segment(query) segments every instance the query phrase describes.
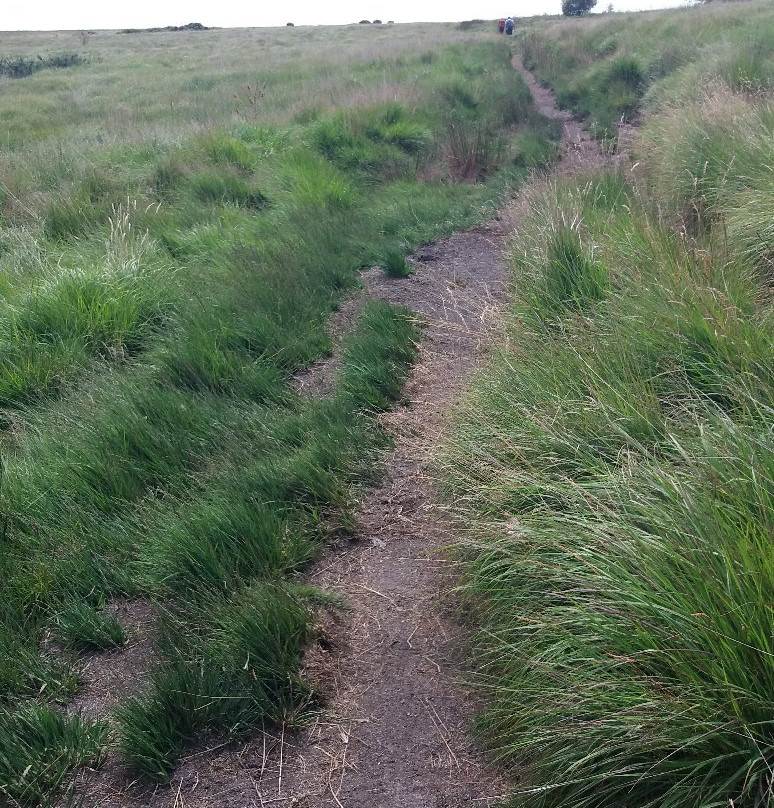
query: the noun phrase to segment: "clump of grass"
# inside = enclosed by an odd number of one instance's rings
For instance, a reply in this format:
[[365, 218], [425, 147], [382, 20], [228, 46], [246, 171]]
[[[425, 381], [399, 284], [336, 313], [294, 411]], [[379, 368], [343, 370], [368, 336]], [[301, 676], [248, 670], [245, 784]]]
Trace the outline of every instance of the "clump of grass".
[[[40, 627], [37, 621], [30, 619], [25, 623], [24, 616], [16, 601], [15, 591], [7, 586], [5, 602], [0, 609], [0, 642], [4, 652], [0, 660], [0, 690], [8, 700], [14, 699], [21, 702], [24, 697], [34, 697], [44, 692], [49, 700], [59, 703], [66, 702], [77, 689], [77, 677], [69, 661], [41, 655], [39, 651], [40, 637], [38, 633]], [[17, 629], [22, 624], [28, 631], [21, 632]], [[2, 568], [5, 573], [8, 568], [6, 554], [6, 563]]]
[[391, 277], [407, 277], [411, 275], [413, 270], [411, 266], [407, 261], [404, 252], [397, 248], [388, 248], [383, 252], [380, 265], [384, 272]]
[[26, 294], [18, 290], [14, 301], [5, 307], [5, 318], [0, 330], [0, 405], [15, 405], [47, 393], [82, 371], [94, 357], [122, 360], [143, 350], [166, 321], [171, 311], [171, 300], [175, 283], [174, 273], [166, 262], [161, 261], [145, 235], [134, 235], [125, 209], [120, 206], [113, 209], [110, 235], [104, 245], [104, 252], [88, 256], [97, 266], [87, 269], [44, 266]]
[[284, 164], [286, 183], [292, 191], [298, 205], [321, 205], [326, 208], [337, 209], [351, 209], [358, 201], [359, 195], [351, 180], [335, 167], [317, 155], [304, 151], [294, 153]]
[[86, 722], [77, 717], [66, 716], [58, 709], [27, 700], [10, 711], [6, 705], [0, 705], [0, 796], [15, 805], [37, 805], [44, 801], [49, 793], [65, 781], [73, 767], [86, 763], [97, 764], [102, 754], [106, 731], [105, 724]]
[[460, 118], [449, 121], [444, 147], [447, 162], [454, 178], [460, 181], [478, 181], [489, 175], [503, 163], [506, 153], [505, 142], [494, 127], [486, 121], [466, 122]]
[[339, 372], [339, 395], [350, 401], [357, 407], [377, 411], [386, 409], [398, 396], [416, 352], [417, 328], [415, 324], [415, 315], [409, 310], [399, 307], [394, 307], [382, 301], [375, 301], [367, 304], [360, 317], [355, 331], [344, 347], [341, 368]]
[[540, 295], [536, 301], [548, 310], [585, 310], [592, 304], [604, 299], [609, 282], [605, 268], [597, 261], [590, 260], [584, 252], [578, 232], [563, 224], [551, 236], [548, 247], [547, 263], [544, 288], [536, 294]]
[[0, 58], [0, 76], [6, 76], [12, 78], [22, 78], [27, 77], [41, 70], [63, 68], [85, 64], [87, 59], [78, 53], [63, 53], [49, 55], [45, 57], [39, 56], [35, 59], [21, 56]]
[[515, 154], [511, 161], [516, 166], [524, 168], [543, 168], [551, 165], [557, 158], [558, 150], [555, 143], [530, 130], [517, 134], [513, 142]]
[[[595, 497], [584, 509], [581, 491], [567, 493], [574, 508], [563, 514], [550, 507], [499, 526], [494, 537], [477, 546], [469, 584], [477, 595], [496, 592], [480, 615], [491, 641], [482, 643], [484, 682], [498, 693], [481, 724], [503, 761], [526, 769], [514, 800], [517, 805], [579, 806], [631, 804], [700, 806], [729, 800], [753, 806], [766, 806], [771, 794], [770, 758], [774, 728], [771, 718], [771, 643], [765, 606], [773, 579], [765, 548], [767, 494], [755, 478], [770, 473], [771, 453], [762, 452], [756, 433], [720, 428], [721, 443], [711, 447], [681, 470], [646, 463], [624, 484], [612, 476], [594, 487]], [[736, 491], [713, 491], [712, 476], [732, 473]]]
[[87, 602], [74, 601], [63, 609], [57, 617], [57, 633], [66, 646], [78, 650], [105, 650], [123, 645], [126, 640], [125, 632], [114, 614], [103, 609], [96, 609]]
[[218, 728], [235, 737], [263, 721], [278, 722], [296, 708], [307, 695], [296, 674], [303, 642], [307, 638], [309, 619], [305, 608], [286, 590], [274, 584], [257, 584], [241, 592], [238, 602], [232, 605], [211, 604], [209, 614], [202, 612], [197, 622], [206, 628], [185, 651], [171, 643], [170, 661], [153, 676], [150, 693], [128, 700], [117, 711], [121, 732], [121, 749], [131, 765], [149, 779], [163, 781], [168, 778], [186, 744], [205, 728]]
[[394, 145], [409, 154], [420, 154], [428, 150], [432, 142], [431, 134], [429, 130], [416, 122], [399, 120], [378, 129], [374, 134], [374, 138]]
[[639, 147], [651, 155], [648, 175], [656, 193], [669, 203], [691, 233], [710, 230], [714, 224], [729, 221], [731, 242], [737, 242], [737, 235], [748, 251], [757, 240], [763, 256], [770, 247], [763, 227], [757, 226], [758, 212], [755, 206], [747, 206], [747, 217], [743, 212], [745, 197], [757, 198], [765, 203], [770, 192], [774, 160], [771, 134], [774, 129], [771, 109], [744, 95], [733, 93], [718, 84], [705, 89], [699, 99], [666, 109], [643, 130]]
[[214, 132], [207, 135], [198, 146], [215, 165], [226, 167], [233, 166], [244, 172], [250, 172], [255, 169], [257, 162], [254, 153], [243, 139], [221, 132]]
[[202, 174], [190, 179], [191, 189], [194, 197], [200, 201], [207, 203], [229, 204], [247, 208], [260, 210], [266, 207], [269, 202], [267, 198], [260, 190], [253, 188], [244, 180], [227, 174]]
[[409, 154], [419, 155], [429, 150], [432, 144], [432, 133], [428, 127], [421, 122], [412, 119], [403, 107], [397, 104], [390, 104], [385, 107], [378, 116], [364, 122], [364, 131], [367, 137], [376, 142], [383, 142], [392, 144]]
[[88, 199], [83, 200], [76, 198], [52, 202], [44, 213], [44, 233], [50, 240], [56, 242], [83, 235], [90, 229], [94, 227], [94, 222], [102, 218], [100, 210], [96, 204]]

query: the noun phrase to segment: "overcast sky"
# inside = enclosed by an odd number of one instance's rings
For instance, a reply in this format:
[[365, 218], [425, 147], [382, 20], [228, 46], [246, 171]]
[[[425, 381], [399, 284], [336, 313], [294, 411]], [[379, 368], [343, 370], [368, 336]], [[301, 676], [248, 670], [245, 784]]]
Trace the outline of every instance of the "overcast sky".
[[[458, 21], [474, 18], [493, 19], [509, 13], [519, 16], [560, 13], [561, 0], [425, 0], [292, 0], [288, 2], [248, 2], [242, 0], [132, 0], [120, 3], [101, 0], [0, 0], [0, 31], [31, 30], [144, 28], [199, 22], [205, 25], [223, 27], [255, 27], [283, 25], [290, 20], [296, 24], [344, 24], [366, 19], [393, 20], [397, 22], [437, 21]], [[616, 12], [686, 5], [685, 0], [612, 0]], [[611, 0], [599, 0], [597, 10], [604, 10]]]

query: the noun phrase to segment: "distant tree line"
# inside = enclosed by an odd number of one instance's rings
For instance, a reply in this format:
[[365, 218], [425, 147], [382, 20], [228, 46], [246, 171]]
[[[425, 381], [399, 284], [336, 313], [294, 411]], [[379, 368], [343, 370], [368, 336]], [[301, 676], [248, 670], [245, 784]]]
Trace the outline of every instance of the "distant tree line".
[[141, 29], [137, 29], [133, 28], [120, 30], [119, 33], [126, 34], [155, 32], [178, 31], [198, 31], [211, 30], [211, 27], [209, 27], [197, 22], [193, 22], [180, 26], [173, 26], [157, 27]]

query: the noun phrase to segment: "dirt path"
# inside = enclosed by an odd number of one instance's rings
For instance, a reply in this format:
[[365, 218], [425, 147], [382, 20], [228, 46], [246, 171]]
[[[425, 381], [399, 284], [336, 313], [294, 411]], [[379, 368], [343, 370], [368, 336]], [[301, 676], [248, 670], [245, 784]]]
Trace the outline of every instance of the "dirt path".
[[[412, 259], [417, 271], [408, 279], [390, 279], [378, 270], [365, 273], [363, 293], [346, 303], [333, 322], [333, 333], [343, 333], [366, 299], [380, 298], [416, 309], [426, 323], [418, 361], [404, 391], [407, 404], [384, 416], [381, 422], [396, 443], [381, 484], [368, 492], [359, 512], [357, 536], [348, 544], [329, 551], [312, 572], [313, 583], [344, 596], [350, 611], [326, 619], [324, 643], [307, 654], [307, 673], [327, 696], [326, 709], [309, 728], [292, 735], [260, 736], [241, 746], [200, 752], [184, 760], [170, 785], [151, 794], [132, 793], [132, 788], [91, 790], [83, 806], [173, 806], [177, 808], [240, 808], [271, 805], [310, 808], [446, 808], [492, 805], [508, 791], [497, 773], [486, 766], [472, 744], [470, 728], [476, 705], [461, 685], [460, 646], [463, 636], [446, 594], [451, 586], [451, 570], [441, 551], [455, 539], [453, 526], [436, 503], [427, 469], [429, 455], [444, 432], [450, 407], [463, 389], [472, 368], [480, 362], [504, 301], [507, 275], [506, 249], [520, 207], [517, 199], [496, 220], [420, 250]], [[541, 112], [564, 123], [562, 173], [603, 166], [605, 157], [571, 116], [558, 110], [553, 99], [515, 59], [513, 66], [525, 76]], [[328, 393], [335, 358], [312, 369], [297, 380], [298, 387], [311, 396]]]

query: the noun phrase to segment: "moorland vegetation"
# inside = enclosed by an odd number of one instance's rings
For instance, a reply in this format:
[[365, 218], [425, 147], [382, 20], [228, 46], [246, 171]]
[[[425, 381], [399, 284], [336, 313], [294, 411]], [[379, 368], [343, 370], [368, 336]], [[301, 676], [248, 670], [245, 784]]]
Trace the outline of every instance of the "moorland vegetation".
[[487, 705], [479, 728], [496, 758], [517, 777], [511, 805], [547, 808], [763, 808], [774, 803], [774, 602], [772, 402], [773, 373], [771, 286], [774, 269], [774, 6], [768, 1], [564, 22], [536, 22], [520, 39], [526, 62], [614, 148], [614, 122], [622, 115], [641, 119], [632, 160], [620, 169], [538, 184], [529, 191], [529, 213], [516, 229], [513, 256], [514, 293], [499, 348], [460, 407], [454, 433], [438, 457], [440, 481], [468, 528], [461, 591], [468, 603], [475, 635], [471, 656]]
[[[312, 606], [324, 596], [303, 583], [302, 568], [330, 536], [350, 530], [356, 487], [373, 476], [384, 440], [374, 416], [399, 396], [421, 326], [408, 311], [375, 302], [364, 309], [345, 345], [333, 394], [321, 399], [299, 394], [292, 376], [332, 350], [326, 320], [357, 284], [360, 269], [380, 263], [392, 274], [405, 274], [408, 250], [489, 216], [505, 194], [555, 155], [556, 129], [534, 111], [526, 88], [511, 68], [507, 46], [474, 30], [419, 25], [267, 30], [119, 33], [2, 34], [0, 54], [11, 60], [77, 49], [83, 61], [0, 83], [0, 714], [0, 803], [26, 806], [52, 804], [80, 762], [98, 763], [111, 745], [146, 779], [166, 780], [186, 746], [210, 732], [231, 739], [265, 723], [289, 721], [316, 698], [297, 672], [302, 647], [316, 635]], [[156, 664], [144, 689], [96, 720], [67, 712], [67, 703], [80, 685], [75, 655], [120, 647], [127, 637], [115, 614], [116, 601], [153, 603]]]

